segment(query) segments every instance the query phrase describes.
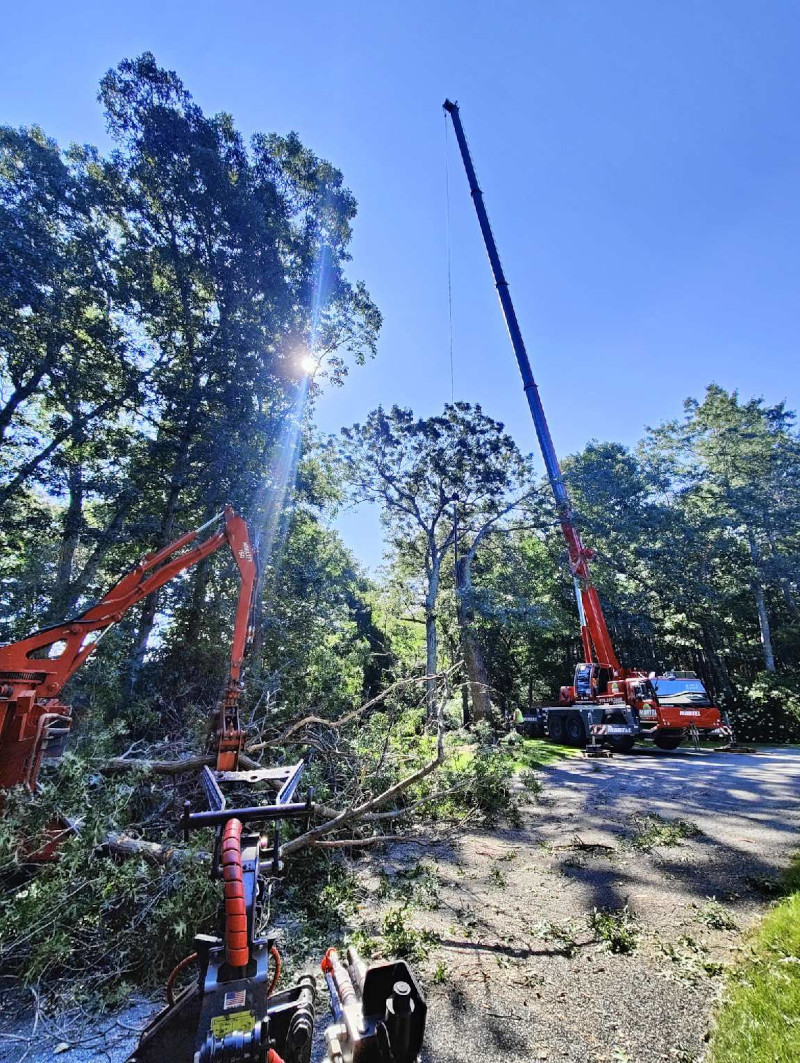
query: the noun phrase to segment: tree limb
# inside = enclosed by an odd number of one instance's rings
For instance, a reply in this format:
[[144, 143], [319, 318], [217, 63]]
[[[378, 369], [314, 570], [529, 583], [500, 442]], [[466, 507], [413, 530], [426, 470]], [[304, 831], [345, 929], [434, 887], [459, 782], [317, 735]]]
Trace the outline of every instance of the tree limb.
[[291, 735], [306, 726], [313, 724], [323, 725], [333, 729], [338, 729], [384, 700], [396, 690], [411, 685], [425, 683], [431, 679], [443, 678], [444, 672], [442, 675], [413, 677], [399, 680], [359, 707], [336, 720], [332, 720], [314, 715], [309, 715], [294, 723], [277, 738], [255, 743], [247, 747], [247, 753], [257, 753], [264, 749], [283, 745]]
[[444, 746], [443, 703], [440, 699], [437, 715], [437, 755], [415, 772], [396, 783], [375, 797], [363, 802], [359, 805], [344, 811], [325, 822], [283, 845], [281, 851], [284, 856], [317, 842], [326, 835], [388, 803], [407, 789], [432, 773], [444, 761]]

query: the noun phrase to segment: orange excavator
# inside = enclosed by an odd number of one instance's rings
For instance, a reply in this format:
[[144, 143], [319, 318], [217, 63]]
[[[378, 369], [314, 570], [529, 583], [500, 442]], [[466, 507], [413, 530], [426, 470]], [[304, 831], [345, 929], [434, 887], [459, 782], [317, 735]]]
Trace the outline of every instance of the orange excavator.
[[[252, 629], [252, 612], [258, 565], [246, 522], [228, 506], [212, 520], [145, 558], [98, 602], [79, 615], [0, 648], [0, 789], [22, 784], [34, 792], [42, 760], [61, 756], [71, 727], [71, 709], [60, 700], [65, 685], [95, 649], [100, 638], [131, 607], [227, 543], [237, 564], [240, 582], [227, 684], [210, 729], [209, 752], [215, 761], [215, 771], [206, 766], [201, 774], [209, 809], [195, 812], [187, 801], [179, 824], [186, 840], [192, 831], [213, 828], [216, 836], [210, 871], [222, 886], [219, 935], [196, 934], [193, 950], [174, 970], [167, 984], [167, 1005], [143, 1031], [129, 1063], [309, 1063], [314, 1039], [316, 987], [313, 975], [302, 975], [293, 986], [278, 990], [281, 962], [276, 931], [261, 933], [266, 877], [282, 871], [280, 825], [288, 819], [307, 823], [314, 810], [311, 793], [302, 801], [293, 800], [305, 764], [238, 768], [245, 737], [238, 717], [243, 663]], [[402, 960], [365, 964], [351, 948], [345, 965], [331, 948], [322, 963], [335, 1022], [327, 1030], [326, 1063], [414, 1063], [421, 1047], [428, 1007], [410, 969]], [[221, 787], [225, 784], [265, 783], [277, 792], [271, 802], [231, 808]], [[56, 858], [67, 830], [53, 829], [47, 842], [32, 859], [39, 861]], [[180, 991], [174, 987], [179, 974], [190, 967], [196, 976]], [[204, 539], [201, 534], [216, 524], [214, 532]]]
[[[120, 579], [103, 598], [78, 616], [38, 631], [20, 641], [0, 647], [0, 790], [22, 784], [34, 791], [43, 759], [56, 759], [62, 755], [72, 722], [71, 708], [60, 700], [64, 686], [93, 652], [103, 634], [122, 618], [126, 611], [178, 575], [227, 544], [235, 559], [241, 579], [226, 689], [215, 714], [209, 744], [219, 771], [236, 771], [244, 740], [238, 713], [243, 662], [251, 628], [251, 618], [257, 571], [256, 558], [245, 520], [226, 505], [225, 509], [197, 530], [186, 533], [161, 550], [144, 557], [134, 569]], [[216, 530], [203, 540], [202, 533], [216, 524]]]

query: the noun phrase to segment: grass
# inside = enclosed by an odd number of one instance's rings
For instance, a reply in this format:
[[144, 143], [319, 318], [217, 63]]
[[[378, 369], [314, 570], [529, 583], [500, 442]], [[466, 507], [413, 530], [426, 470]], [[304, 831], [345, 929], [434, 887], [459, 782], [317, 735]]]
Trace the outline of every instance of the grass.
[[552, 743], [544, 739], [522, 738], [508, 744], [508, 751], [513, 760], [513, 764], [515, 772], [523, 772], [527, 770], [549, 766], [559, 761], [565, 757], [579, 757], [582, 753], [581, 749], [574, 747]]
[[800, 1059], [800, 857], [797, 857], [784, 877], [783, 885], [787, 895], [771, 909], [751, 938], [750, 956], [730, 974], [717, 1017], [711, 1045], [710, 1063], [773, 1063]]

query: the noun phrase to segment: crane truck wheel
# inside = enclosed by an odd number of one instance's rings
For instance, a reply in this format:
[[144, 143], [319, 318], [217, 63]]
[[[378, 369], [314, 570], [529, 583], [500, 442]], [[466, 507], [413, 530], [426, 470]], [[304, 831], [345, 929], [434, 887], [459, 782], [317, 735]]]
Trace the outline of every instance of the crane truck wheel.
[[672, 751], [678, 748], [682, 740], [683, 735], [671, 735], [663, 734], [654, 737], [654, 744], [660, 749], [667, 751]]
[[615, 753], [627, 753], [631, 752], [635, 744], [635, 736], [625, 735], [623, 736], [614, 736], [606, 738], [606, 742], [609, 748]]
[[580, 747], [585, 746], [587, 737], [583, 719], [579, 712], [571, 712], [566, 715], [565, 725], [566, 739], [569, 745]]
[[548, 737], [550, 741], [561, 744], [565, 743], [565, 731], [564, 714], [560, 712], [551, 712], [547, 713], [547, 725]]

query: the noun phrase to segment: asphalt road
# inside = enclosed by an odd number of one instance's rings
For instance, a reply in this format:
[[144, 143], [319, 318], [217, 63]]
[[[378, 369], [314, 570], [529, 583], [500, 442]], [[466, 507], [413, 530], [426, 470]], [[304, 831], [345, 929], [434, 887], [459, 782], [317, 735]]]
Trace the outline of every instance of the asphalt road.
[[[430, 991], [428, 1057], [437, 1063], [474, 1059], [608, 1061], [612, 1063], [688, 1063], [701, 1058], [724, 967], [737, 957], [743, 931], [756, 922], [769, 902], [765, 892], [800, 843], [800, 750], [778, 750], [749, 755], [680, 751], [670, 754], [652, 751], [600, 761], [564, 760], [543, 773], [544, 797], [524, 810], [521, 830], [476, 833], [463, 839], [443, 871], [440, 907], [419, 920], [442, 936], [442, 945], [429, 957], [426, 974], [441, 964], [447, 980]], [[613, 954], [586, 923], [594, 909], [618, 911], [626, 906], [637, 941], [631, 954]], [[640, 851], [634, 841], [654, 813], [670, 824], [681, 818], [699, 833], [677, 844]], [[735, 920], [736, 928], [719, 928], [720, 910], [708, 903], [712, 897], [723, 906], [722, 920]]]

